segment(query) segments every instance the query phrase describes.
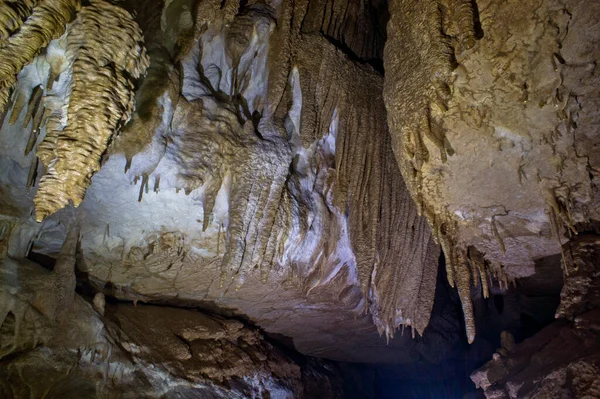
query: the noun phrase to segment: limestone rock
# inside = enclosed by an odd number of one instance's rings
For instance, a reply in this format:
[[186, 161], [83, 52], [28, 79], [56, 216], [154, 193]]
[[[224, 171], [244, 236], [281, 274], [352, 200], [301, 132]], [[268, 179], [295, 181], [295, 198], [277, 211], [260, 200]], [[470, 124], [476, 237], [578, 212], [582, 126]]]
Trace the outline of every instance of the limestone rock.
[[[577, 224], [598, 220], [598, 167], [596, 151], [600, 138], [598, 134], [598, 78], [595, 67], [599, 55], [600, 9], [597, 2], [477, 1], [432, 1], [394, 0], [390, 2], [390, 18], [384, 60], [386, 72], [384, 94], [395, 153], [409, 190], [438, 237], [448, 260], [448, 279], [461, 291], [467, 324], [472, 324], [468, 288], [473, 281], [489, 279], [491, 273], [499, 282], [534, 274], [534, 260], [559, 253], [566, 236], [576, 233]], [[473, 270], [472, 249], [484, 255], [485, 268]]]
[[[182, 395], [220, 398], [243, 397], [311, 397], [311, 385], [321, 379], [319, 397], [336, 398], [341, 396], [340, 373], [326, 371], [327, 364], [313, 360], [298, 363], [268, 342], [260, 332], [238, 321], [212, 316], [193, 310], [149, 306], [107, 305], [104, 318], [93, 310], [91, 305], [78, 295], [73, 296], [73, 288], [59, 282], [69, 275], [56, 270], [52, 274], [33, 263], [18, 263], [5, 259], [0, 266], [0, 276], [4, 282], [0, 290], [0, 394], [5, 398], [39, 397], [46, 395], [50, 397], [178, 397]], [[58, 292], [72, 295], [71, 303], [67, 302]], [[19, 287], [17, 275], [27, 284]], [[71, 267], [70, 275], [74, 278], [74, 271]]]
[[[21, 219], [29, 216], [30, 188], [35, 189], [36, 218], [45, 220], [28, 239], [37, 253], [53, 258], [66, 231], [59, 229], [72, 210], [52, 214], [72, 200], [81, 232], [78, 267], [95, 290], [122, 300], [219, 307], [249, 317], [269, 331], [292, 337], [303, 353], [356, 361], [374, 353], [377, 359], [411, 359], [428, 349], [401, 338], [392, 352], [378, 335], [393, 337], [398, 328], [413, 327], [412, 335], [423, 334], [429, 322], [435, 294], [439, 252], [425, 218], [419, 216], [392, 154], [382, 95], [382, 73], [365, 61], [380, 55], [384, 34], [377, 23], [364, 36], [348, 28], [386, 19], [381, 4], [370, 7], [371, 2], [353, 2], [346, 11], [336, 2], [336, 16], [347, 18], [339, 26], [330, 24], [324, 37], [318, 23], [334, 3], [237, 2], [128, 2], [109, 4], [100, 0], [84, 5], [62, 39], [51, 42], [47, 53], [21, 71], [17, 92], [36, 93], [35, 103], [44, 104], [50, 115], [35, 138], [26, 144], [17, 132], [22, 116], [13, 110], [14, 124], [5, 125], [3, 139], [26, 146], [26, 159], [9, 144], [3, 148], [3, 170], [16, 169], [3, 177], [11, 191], [3, 200]], [[361, 353], [353, 348], [364, 338], [376, 342], [377, 350]], [[95, 24], [105, 25], [112, 35], [96, 36], [89, 34]], [[340, 352], [324, 336], [346, 344]], [[138, 110], [132, 114], [134, 82], [138, 84], [135, 100]], [[336, 47], [338, 39], [353, 50]], [[56, 83], [50, 79], [62, 71]]]
[[[384, 396], [397, 388], [408, 396], [439, 396], [448, 381], [454, 388], [466, 382], [471, 369], [493, 358], [472, 377], [489, 397], [596, 395], [598, 300], [598, 144], [600, 4], [592, 1], [390, 0], [88, 0], [4, 0], [0, 10], [0, 396], [115, 397], [131, 391], [142, 397], [294, 397]], [[535, 335], [555, 315], [561, 319]]]

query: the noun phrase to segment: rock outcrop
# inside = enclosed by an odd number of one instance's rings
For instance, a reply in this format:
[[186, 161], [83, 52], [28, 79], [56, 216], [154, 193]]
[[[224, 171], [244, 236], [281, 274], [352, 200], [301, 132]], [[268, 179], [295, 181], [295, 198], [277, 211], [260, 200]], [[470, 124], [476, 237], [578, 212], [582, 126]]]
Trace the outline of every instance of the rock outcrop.
[[600, 396], [600, 384], [597, 377], [600, 372], [600, 306], [597, 287], [600, 282], [598, 242], [599, 236], [583, 233], [564, 245], [563, 251], [567, 254], [563, 288], [556, 316], [561, 318], [519, 345], [514, 345], [514, 340], [506, 339], [491, 361], [475, 372], [471, 377], [477, 387], [483, 389], [487, 398], [520, 398], [537, 397], [558, 398], [562, 397], [587, 398]]
[[389, 5], [390, 17], [384, 60], [386, 73], [384, 93], [395, 155], [412, 196], [429, 222], [446, 255], [449, 281], [461, 294], [470, 341], [475, 338], [468, 287], [481, 281], [485, 292], [490, 278], [506, 286], [507, 281], [534, 274], [534, 260], [558, 253], [567, 236], [577, 232], [576, 224], [598, 220], [598, 158], [596, 149], [600, 139], [597, 126], [599, 97], [596, 64], [599, 57], [600, 10], [595, 2], [567, 1], [507, 1], [434, 1], [392, 0]]
[[[54, 270], [50, 272], [31, 262], [4, 260], [0, 269], [0, 277], [3, 284], [0, 291], [0, 395], [4, 398], [45, 397], [65, 398], [122, 397], [202, 397], [221, 398], [244, 397], [270, 397], [309, 398], [314, 396], [333, 398], [342, 397], [340, 373], [330, 366], [310, 359], [299, 362], [268, 342], [261, 332], [236, 320], [207, 315], [196, 310], [105, 302], [96, 296], [93, 306], [75, 293], [75, 257], [78, 235], [71, 234], [61, 251]], [[318, 395], [314, 390], [318, 385]]]

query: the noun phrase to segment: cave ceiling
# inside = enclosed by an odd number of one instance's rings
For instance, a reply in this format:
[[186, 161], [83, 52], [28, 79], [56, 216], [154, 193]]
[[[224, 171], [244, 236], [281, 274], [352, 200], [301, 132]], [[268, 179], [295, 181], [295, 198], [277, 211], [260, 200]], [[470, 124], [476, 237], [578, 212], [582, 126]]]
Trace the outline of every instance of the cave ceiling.
[[[256, 381], [289, 381], [296, 393], [309, 370], [271, 348], [262, 334], [284, 337], [303, 355], [343, 362], [401, 364], [438, 363], [453, 355], [458, 346], [476, 341], [481, 325], [481, 304], [495, 294], [505, 294], [536, 274], [543, 259], [555, 259], [566, 279], [557, 316], [572, 319], [597, 305], [593, 249], [579, 250], [577, 234], [591, 231], [599, 220], [600, 113], [600, 3], [592, 1], [394, 0], [223, 0], [88, 0], [9, 0], [0, 2], [0, 254], [2, 261], [0, 327], [6, 319], [28, 331], [1, 342], [0, 359], [28, 348], [51, 347], [68, 328], [76, 332], [62, 345], [111, 348], [122, 338], [128, 345], [113, 349], [127, 363], [136, 346], [156, 348], [142, 356], [144, 365], [167, 362], [175, 375], [221, 381], [253, 372]], [[261, 369], [256, 372], [249, 359], [236, 366], [224, 354], [216, 371], [196, 355], [217, 345], [222, 354], [241, 353], [226, 342], [238, 340]], [[576, 277], [568, 281], [569, 272], [586, 276], [584, 301]], [[479, 375], [476, 385], [487, 388], [495, 383]], [[139, 333], [157, 319], [152, 337]], [[582, 239], [583, 248], [593, 248], [594, 238]], [[187, 314], [198, 308], [212, 315]], [[113, 355], [99, 349], [102, 359]]]

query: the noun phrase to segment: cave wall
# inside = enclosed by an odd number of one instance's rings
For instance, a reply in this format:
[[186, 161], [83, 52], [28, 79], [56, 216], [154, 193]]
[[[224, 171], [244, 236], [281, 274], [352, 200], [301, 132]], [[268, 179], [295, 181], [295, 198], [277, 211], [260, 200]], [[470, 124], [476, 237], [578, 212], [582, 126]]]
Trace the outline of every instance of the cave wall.
[[[561, 252], [561, 245], [582, 226], [598, 219], [597, 161], [598, 131], [598, 76], [595, 65], [598, 55], [599, 10], [596, 2], [546, 2], [440, 1], [422, 2], [397, 0], [389, 2], [390, 18], [384, 59], [386, 72], [384, 94], [395, 156], [413, 198], [428, 220], [446, 255], [450, 282], [456, 285], [462, 297], [467, 324], [473, 326], [468, 287], [481, 281], [485, 294], [490, 276], [496, 278], [505, 286], [511, 279], [533, 275], [535, 260]], [[476, 332], [470, 327], [469, 340]]]
[[505, 334], [501, 347], [496, 352], [491, 360], [473, 373], [471, 378], [477, 387], [482, 389], [487, 398], [547, 397], [551, 398], [568, 397], [581, 398], [600, 396], [600, 385], [597, 377], [600, 371], [600, 313], [598, 297], [600, 254], [598, 250], [599, 239], [597, 233], [585, 232], [578, 235], [565, 244], [563, 250], [567, 254], [566, 265], [560, 303], [556, 311], [557, 320], [530, 338], [516, 345], [511, 335]]
[[[150, 392], [160, 385], [150, 366], [160, 362], [186, 390], [205, 389], [215, 395], [267, 395], [283, 388], [282, 395], [305, 395], [307, 372], [324, 382], [330, 395], [338, 395], [337, 376], [277, 352], [251, 324], [284, 338], [302, 354], [342, 361], [444, 366], [454, 359], [465, 335], [474, 353], [487, 353], [490, 341], [483, 319], [509, 323], [522, 309], [500, 318], [490, 308], [490, 297], [510, 297], [522, 280], [555, 286], [538, 268], [543, 259], [561, 259], [565, 285], [556, 317], [568, 318], [547, 327], [569, 342], [584, 339], [586, 351], [595, 352], [593, 322], [575, 319], [596, 309], [595, 238], [584, 235], [598, 219], [598, 47], [600, 6], [593, 2], [561, 1], [369, 0], [133, 1], [26, 0], [0, 4], [0, 245], [3, 305], [0, 320], [10, 390], [21, 372], [46, 357], [59, 373], [101, 333], [104, 344], [130, 360], [119, 367]], [[512, 370], [542, 350], [547, 332], [515, 346], [506, 333], [497, 355], [482, 370], [502, 369], [502, 380], [473, 379], [489, 394], [527, 394], [543, 388], [520, 385]], [[457, 289], [463, 313], [453, 308], [452, 294], [440, 288], [438, 268], [441, 249], [448, 283]], [[111, 370], [111, 356], [103, 353], [98, 364], [92, 358], [76, 370], [84, 376]], [[178, 324], [182, 318], [195, 325], [221, 324], [198, 338], [182, 338], [192, 326]], [[139, 336], [145, 318], [155, 318], [162, 328], [153, 339]], [[245, 325], [189, 310], [198, 308], [245, 319]], [[237, 370], [227, 359], [248, 351], [251, 361]], [[524, 304], [545, 314], [556, 305], [543, 298], [536, 304]], [[545, 375], [563, 360], [557, 359], [553, 367], [537, 369], [534, 360], [526, 376]], [[197, 358], [219, 347], [223, 354], [204, 364]], [[559, 371], [562, 387], [571, 381], [568, 366]], [[137, 347], [149, 348], [140, 359], [130, 359]], [[77, 331], [68, 343], [59, 338], [72, 327]], [[247, 375], [259, 376], [238, 386], [234, 379]], [[63, 390], [77, 389], [69, 376]], [[107, 381], [101, 392], [120, 388]], [[168, 311], [142, 303], [181, 308]], [[95, 331], [81, 331], [81, 325], [95, 325]], [[68, 321], [67, 308], [80, 315]], [[586, 371], [597, 366], [584, 360]]]
[[[122, 300], [227, 309], [231, 314], [244, 314], [267, 330], [292, 337], [297, 348], [304, 353], [345, 360], [410, 361], [427, 349], [409, 338], [425, 331], [433, 306], [439, 252], [424, 217], [418, 216], [391, 151], [382, 96], [383, 77], [372, 59], [382, 51], [382, 25], [373, 24], [363, 37], [348, 31], [349, 24], [387, 19], [381, 4], [357, 3], [324, 26], [318, 22], [333, 9], [331, 3], [173, 1], [168, 3], [94, 1], [84, 5], [73, 3], [73, 15], [64, 35], [55, 39], [19, 72], [2, 129], [2, 207], [11, 224], [12, 259], [36, 255], [55, 258], [71, 226], [80, 226], [78, 269], [94, 289]], [[92, 24], [123, 24], [127, 29], [120, 37], [91, 35]], [[414, 326], [412, 333], [396, 341], [396, 350], [389, 351], [379, 334], [392, 338], [400, 326]], [[374, 343], [376, 350], [354, 350], [365, 339]], [[374, 53], [364, 53], [371, 45], [379, 49]], [[35, 221], [31, 219], [33, 197]]]
[[55, 268], [51, 272], [32, 262], [5, 259], [0, 268], [0, 274], [3, 284], [0, 290], [2, 323], [0, 327], [0, 395], [5, 398], [46, 397], [52, 398], [143, 397], [179, 398], [184, 397], [229, 398], [256, 397], [305, 398], [315, 397], [317, 387], [319, 397], [342, 398], [341, 373], [332, 365], [289, 353], [270, 342], [261, 331], [240, 321], [203, 313], [199, 310], [110, 302], [100, 292], [90, 301], [75, 293], [75, 268], [78, 232], [74, 230], [61, 249]]

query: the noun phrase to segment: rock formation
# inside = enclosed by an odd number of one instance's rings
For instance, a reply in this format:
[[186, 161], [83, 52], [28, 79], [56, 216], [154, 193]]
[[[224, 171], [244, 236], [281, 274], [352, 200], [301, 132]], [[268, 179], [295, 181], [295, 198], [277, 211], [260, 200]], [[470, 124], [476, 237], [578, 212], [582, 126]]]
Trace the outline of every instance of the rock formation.
[[[566, 389], [576, 398], [594, 394], [596, 387], [587, 376], [597, 370], [598, 239], [594, 228], [600, 217], [598, 144], [600, 5], [592, 1], [388, 0], [159, 0], [6, 0], [0, 3], [0, 170], [0, 392], [9, 397], [112, 397], [135, 391], [149, 397], [339, 397], [380, 392], [358, 387], [383, 378], [417, 379], [431, 370], [461, 379], [499, 350], [472, 378], [488, 397], [558, 395]], [[578, 347], [567, 356], [539, 365], [536, 356], [562, 344]], [[338, 362], [387, 364], [354, 368]], [[468, 370], [452, 375], [457, 360]], [[536, 334], [554, 314], [558, 320]], [[584, 375], [573, 383], [576, 369]]]
[[598, 236], [582, 233], [566, 244], [562, 250], [567, 254], [564, 284], [561, 294], [561, 300], [556, 316], [564, 319], [556, 321], [531, 338], [516, 346], [513, 341], [499, 349], [491, 361], [475, 372], [471, 377], [475, 384], [484, 390], [487, 398], [556, 397], [572, 397], [579, 398], [600, 396], [600, 384], [597, 377], [600, 372], [600, 305], [598, 293], [600, 256]]
[[412, 196], [428, 220], [446, 255], [450, 282], [460, 291], [470, 340], [474, 338], [468, 286], [481, 280], [485, 291], [488, 277], [495, 276], [503, 285], [508, 280], [533, 274], [535, 260], [558, 252], [566, 236], [578, 233], [577, 225], [598, 220], [597, 182], [599, 166], [595, 149], [600, 139], [597, 128], [598, 78], [595, 67], [599, 54], [599, 7], [595, 2], [553, 2], [435, 1], [421, 2], [400, 0], [391, 2], [385, 55], [386, 81], [384, 91], [395, 155]]

